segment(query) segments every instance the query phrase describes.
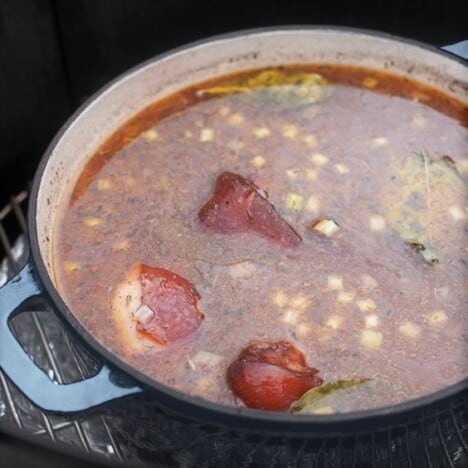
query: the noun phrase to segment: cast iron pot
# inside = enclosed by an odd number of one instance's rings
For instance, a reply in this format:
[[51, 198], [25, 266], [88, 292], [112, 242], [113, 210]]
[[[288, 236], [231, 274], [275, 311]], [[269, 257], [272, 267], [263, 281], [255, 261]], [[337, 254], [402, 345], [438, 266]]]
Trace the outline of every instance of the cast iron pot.
[[[80, 323], [61, 297], [54, 284], [52, 254], [55, 218], [66, 187], [75, 182], [81, 170], [103, 140], [133, 116], [152, 102], [187, 86], [214, 76], [235, 71], [282, 64], [306, 62], [348, 64], [389, 71], [427, 83], [463, 100], [467, 92], [467, 68], [463, 61], [445, 52], [419, 43], [372, 32], [328, 27], [296, 27], [248, 31], [217, 37], [183, 47], [157, 57], [125, 73], [99, 91], [70, 118], [49, 146], [38, 168], [31, 193], [28, 219], [30, 258], [23, 270], [0, 290], [0, 366], [25, 395], [37, 405], [46, 410], [65, 413], [83, 411], [122, 397], [143, 392], [145, 397], [183, 417], [219, 426], [294, 437], [319, 437], [369, 430], [395, 423], [400, 419], [417, 415], [431, 407], [447, 404], [463, 394], [468, 385], [468, 379], [430, 395], [394, 406], [345, 414], [321, 415], [295, 415], [227, 407], [178, 392], [141, 373], [104, 346]], [[77, 334], [104, 363], [99, 372], [89, 379], [65, 385], [56, 385], [30, 360], [12, 334], [8, 322], [25, 300], [38, 295], [46, 297], [73, 333]]]

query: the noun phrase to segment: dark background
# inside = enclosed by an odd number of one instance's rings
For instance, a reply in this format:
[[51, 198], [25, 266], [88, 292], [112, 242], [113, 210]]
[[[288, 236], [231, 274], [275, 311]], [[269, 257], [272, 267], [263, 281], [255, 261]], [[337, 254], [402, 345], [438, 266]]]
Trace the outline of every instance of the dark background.
[[279, 1], [165, 0], [0, 0], [0, 207], [8, 201], [8, 196], [22, 189], [31, 178], [40, 157], [48, 143], [64, 121], [82, 101], [109, 80], [128, 68], [164, 50], [210, 35], [246, 28], [292, 24], [323, 24], [351, 26], [379, 30], [424, 41], [437, 46], [468, 38], [465, 1], [423, 0], [356, 1], [352, 2], [283, 0]]

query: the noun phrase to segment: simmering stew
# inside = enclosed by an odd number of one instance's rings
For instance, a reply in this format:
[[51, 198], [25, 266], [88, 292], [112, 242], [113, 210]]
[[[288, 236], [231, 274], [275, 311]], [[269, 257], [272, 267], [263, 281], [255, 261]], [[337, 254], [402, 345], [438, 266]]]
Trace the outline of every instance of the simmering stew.
[[327, 413], [380, 407], [433, 392], [468, 376], [466, 323], [467, 235], [468, 117], [466, 105], [418, 82], [375, 70], [331, 65], [298, 65], [223, 76], [181, 91], [148, 107], [102, 143], [63, 202], [54, 239], [56, 282], [69, 307], [85, 327], [104, 344], [136, 368], [175, 389], [219, 403], [280, 411]]

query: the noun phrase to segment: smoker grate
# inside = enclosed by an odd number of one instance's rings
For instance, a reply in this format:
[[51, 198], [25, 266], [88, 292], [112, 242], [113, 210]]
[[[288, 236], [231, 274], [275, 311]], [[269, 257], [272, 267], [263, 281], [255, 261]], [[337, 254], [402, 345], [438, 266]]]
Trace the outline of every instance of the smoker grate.
[[[189, 423], [160, 410], [149, 395], [135, 396], [99, 412], [87, 413], [82, 417], [70, 417], [44, 412], [29, 402], [0, 370], [0, 427], [4, 421], [15, 425], [18, 429], [49, 441], [52, 449], [55, 443], [66, 443], [86, 453], [100, 455], [117, 464], [125, 464], [190, 467], [215, 466], [236, 467], [240, 466], [339, 467], [385, 467], [398, 468], [441, 467], [460, 468], [468, 465], [468, 397], [464, 395], [448, 407], [433, 410], [416, 421], [371, 433], [320, 440], [256, 439], [236, 431], [215, 429], [194, 423]], [[96, 372], [99, 363], [68, 333], [45, 301], [35, 300], [27, 303], [11, 321], [12, 331], [35, 363], [53, 380], [59, 383], [67, 383], [81, 379]], [[28, 195], [25, 191], [11, 198], [10, 203], [0, 211], [0, 277], [0, 286], [15, 274], [26, 260], [27, 252], [25, 213]]]

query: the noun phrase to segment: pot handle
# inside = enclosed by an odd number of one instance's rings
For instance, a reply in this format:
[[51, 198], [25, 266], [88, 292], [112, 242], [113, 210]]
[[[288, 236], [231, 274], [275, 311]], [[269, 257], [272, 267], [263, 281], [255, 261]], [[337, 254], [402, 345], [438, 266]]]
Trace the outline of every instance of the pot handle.
[[459, 42], [441, 47], [441, 49], [442, 49], [455, 55], [463, 59], [468, 60], [468, 40], [464, 40]]
[[35, 268], [30, 257], [21, 271], [0, 289], [0, 367], [18, 388], [35, 404], [42, 409], [57, 412], [77, 412], [89, 409], [118, 398], [143, 391], [138, 386], [119, 375], [104, 363], [97, 374], [87, 379], [67, 384], [57, 384], [49, 379], [47, 375], [29, 358], [14, 336], [9, 326], [9, 321], [20, 305], [30, 298], [37, 296], [44, 296], [45, 292], [41, 283], [37, 277]]

